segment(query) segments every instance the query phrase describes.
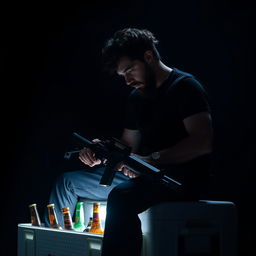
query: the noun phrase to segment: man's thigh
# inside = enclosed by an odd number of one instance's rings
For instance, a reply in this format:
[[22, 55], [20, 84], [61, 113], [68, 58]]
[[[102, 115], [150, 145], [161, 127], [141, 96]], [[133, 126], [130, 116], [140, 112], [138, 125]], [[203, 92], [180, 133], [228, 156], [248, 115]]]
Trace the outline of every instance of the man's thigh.
[[129, 179], [120, 172], [116, 172], [116, 173], [111, 186], [103, 186], [99, 184], [101, 178], [105, 168], [103, 167], [96, 167], [92, 168], [87, 168], [83, 170], [67, 172], [63, 174], [63, 179], [68, 181], [73, 191], [78, 197], [87, 198], [93, 200], [107, 200], [109, 194], [112, 189], [119, 184], [128, 180]]
[[138, 214], [144, 211], [153, 205], [161, 202], [168, 201], [175, 201], [184, 200], [184, 195], [183, 191], [177, 191], [170, 189], [163, 185], [158, 182], [153, 182], [145, 177], [144, 176], [133, 179], [131, 179], [125, 182], [121, 183], [114, 188], [112, 190], [109, 196], [109, 207], [118, 208], [122, 211], [133, 211]]

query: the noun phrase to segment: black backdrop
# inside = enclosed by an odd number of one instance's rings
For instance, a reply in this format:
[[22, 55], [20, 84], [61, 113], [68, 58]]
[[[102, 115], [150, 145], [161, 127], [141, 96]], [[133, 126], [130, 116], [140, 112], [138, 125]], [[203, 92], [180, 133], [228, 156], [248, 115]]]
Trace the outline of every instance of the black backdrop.
[[256, 241], [255, 228], [255, 213], [253, 209], [255, 202], [255, 188], [253, 176], [255, 169], [255, 148], [253, 140], [255, 120], [253, 95], [254, 85], [254, 28], [252, 24], [253, 11], [251, 2], [247, 0], [241, 1], [184, 1], [175, 1], [105, 2], [89, 1], [85, 4], [43, 3], [2, 3], [1, 14], [1, 55], [1, 104], [1, 118], [3, 159], [1, 171], [1, 185], [2, 205], [1, 214], [2, 230], [5, 244], [13, 244], [8, 246], [3, 245], [1, 251], [6, 251], [6, 255], [16, 255], [17, 224], [29, 221], [28, 204], [37, 202], [41, 216], [46, 205], [52, 181], [62, 172], [83, 167], [78, 161], [69, 162], [63, 161], [63, 155], [68, 146], [69, 139], [72, 132], [76, 131], [88, 138], [111, 136], [119, 136], [122, 128], [124, 101], [129, 91], [122, 80], [116, 77], [107, 78], [100, 73], [100, 51], [104, 41], [118, 29], [126, 27], [146, 28], [152, 31], [160, 41], [159, 48], [164, 63], [194, 74], [202, 81], [208, 91], [212, 107], [215, 132], [215, 146], [214, 163], [215, 177], [208, 199], [233, 201], [237, 204], [239, 217], [239, 251], [241, 255], [252, 255]]

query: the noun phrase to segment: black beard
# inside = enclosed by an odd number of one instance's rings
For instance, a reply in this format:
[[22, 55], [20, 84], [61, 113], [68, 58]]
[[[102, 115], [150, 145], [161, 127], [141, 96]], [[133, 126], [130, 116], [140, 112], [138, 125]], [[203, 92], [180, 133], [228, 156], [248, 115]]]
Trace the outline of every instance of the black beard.
[[154, 99], [156, 95], [156, 77], [151, 67], [146, 63], [145, 64], [145, 86], [142, 90], [146, 98], [150, 99]]

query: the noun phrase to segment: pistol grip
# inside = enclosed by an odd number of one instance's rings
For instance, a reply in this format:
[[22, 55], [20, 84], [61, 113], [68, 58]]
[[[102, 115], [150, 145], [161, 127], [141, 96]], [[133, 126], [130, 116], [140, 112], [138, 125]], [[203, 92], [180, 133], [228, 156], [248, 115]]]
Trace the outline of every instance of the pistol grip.
[[109, 186], [111, 185], [115, 175], [115, 171], [116, 173], [114, 166], [110, 164], [107, 164], [105, 168], [105, 170], [102, 176], [99, 184], [103, 186]]

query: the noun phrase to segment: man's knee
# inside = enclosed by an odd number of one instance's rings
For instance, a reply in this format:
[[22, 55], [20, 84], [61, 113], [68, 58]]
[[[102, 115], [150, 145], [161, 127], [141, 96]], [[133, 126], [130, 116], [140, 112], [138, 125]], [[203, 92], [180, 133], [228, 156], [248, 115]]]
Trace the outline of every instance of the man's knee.
[[57, 187], [61, 186], [62, 187], [66, 187], [64, 188], [71, 189], [72, 187], [73, 181], [75, 180], [75, 176], [73, 172], [65, 172], [61, 174], [56, 178], [55, 182], [55, 186]]
[[115, 186], [111, 191], [108, 196], [108, 204], [107, 202], [108, 208], [112, 208], [112, 210], [119, 209], [119, 211], [122, 210], [127, 211], [132, 202], [132, 199], [128, 191], [119, 186]]

